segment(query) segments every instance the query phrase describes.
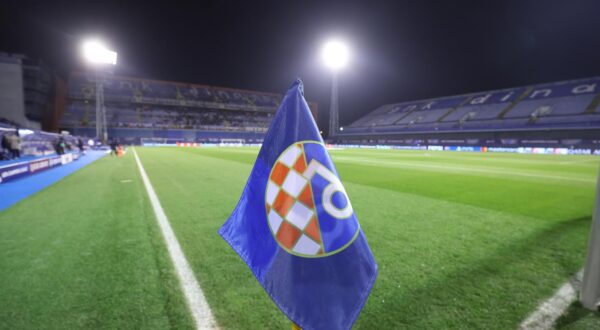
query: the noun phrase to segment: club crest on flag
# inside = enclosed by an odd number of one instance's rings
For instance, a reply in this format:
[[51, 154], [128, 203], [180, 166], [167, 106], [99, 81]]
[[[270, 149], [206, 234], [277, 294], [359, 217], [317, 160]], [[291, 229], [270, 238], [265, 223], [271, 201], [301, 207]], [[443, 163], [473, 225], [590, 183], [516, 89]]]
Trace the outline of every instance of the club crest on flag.
[[271, 170], [265, 193], [265, 204], [268, 225], [278, 245], [291, 254], [303, 257], [324, 257], [340, 252], [355, 240], [359, 231], [359, 225], [347, 194], [336, 173], [330, 158], [323, 144], [317, 141], [300, 141], [292, 144], [281, 153]]
[[240, 199], [230, 216], [219, 230], [220, 234], [249, 267], [256, 278], [274, 302], [291, 321], [306, 330], [337, 329], [350, 329], [364, 305], [377, 277], [377, 265], [347, 194], [330, 157], [303, 94], [303, 83], [297, 79], [286, 93], [266, 135]]

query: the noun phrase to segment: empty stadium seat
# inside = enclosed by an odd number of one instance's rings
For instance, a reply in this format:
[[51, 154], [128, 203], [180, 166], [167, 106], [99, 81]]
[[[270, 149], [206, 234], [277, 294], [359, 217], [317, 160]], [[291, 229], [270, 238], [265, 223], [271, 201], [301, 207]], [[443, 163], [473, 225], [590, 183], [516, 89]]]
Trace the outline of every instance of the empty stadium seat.
[[546, 127], [583, 128], [600, 127], [600, 122], [594, 114], [600, 114], [600, 78], [585, 79], [524, 87], [419, 101], [385, 105], [366, 115], [347, 126], [341, 135], [347, 134], [370, 133], [410, 132], [487, 130], [538, 129]]

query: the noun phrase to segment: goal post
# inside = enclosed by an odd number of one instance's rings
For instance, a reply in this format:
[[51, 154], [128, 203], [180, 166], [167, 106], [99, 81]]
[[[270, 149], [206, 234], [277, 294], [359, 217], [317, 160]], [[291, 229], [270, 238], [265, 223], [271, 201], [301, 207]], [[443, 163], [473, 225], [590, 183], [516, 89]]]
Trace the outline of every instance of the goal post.
[[585, 265], [580, 298], [582, 305], [586, 308], [597, 311], [600, 304], [600, 174], [597, 183], [595, 206], [588, 248], [587, 259]]
[[222, 138], [221, 141], [220, 146], [239, 147], [243, 146], [245, 143], [246, 142], [245, 139], [226, 138]]

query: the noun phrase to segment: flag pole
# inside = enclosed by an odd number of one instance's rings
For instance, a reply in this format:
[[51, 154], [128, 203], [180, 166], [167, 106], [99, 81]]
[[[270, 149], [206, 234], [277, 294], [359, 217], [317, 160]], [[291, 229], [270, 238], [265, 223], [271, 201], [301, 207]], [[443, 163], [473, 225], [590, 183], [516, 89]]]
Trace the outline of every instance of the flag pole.
[[584, 271], [580, 296], [580, 301], [584, 307], [593, 310], [597, 310], [600, 305], [600, 174], [599, 174], [597, 183], [596, 200], [591, 229], [586, 263], [584, 267]]
[[291, 329], [294, 330], [302, 330], [299, 326], [292, 322], [292, 326]]

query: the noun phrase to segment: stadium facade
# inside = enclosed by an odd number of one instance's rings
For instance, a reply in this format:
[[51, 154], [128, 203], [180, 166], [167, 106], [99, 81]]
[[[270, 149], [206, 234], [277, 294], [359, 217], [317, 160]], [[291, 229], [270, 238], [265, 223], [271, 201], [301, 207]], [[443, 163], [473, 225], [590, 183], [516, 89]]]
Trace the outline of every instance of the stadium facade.
[[[239, 141], [245, 143], [261, 143], [282, 96], [277, 94], [193, 84], [124, 77], [111, 75], [99, 77], [103, 80], [104, 98], [108, 136], [126, 143], [160, 143], [174, 144], [178, 142], [215, 143], [230, 141]], [[60, 128], [76, 135], [91, 137], [95, 136], [95, 89], [97, 76], [92, 74], [76, 72], [71, 74], [68, 83], [68, 102], [60, 121]], [[311, 110], [316, 118], [317, 112], [317, 104], [311, 103]]]
[[334, 134], [331, 139], [336, 143], [357, 145], [450, 146], [477, 150], [488, 147], [504, 148], [527, 147], [585, 149], [600, 149], [600, 77], [590, 78], [483, 92], [383, 105]]
[[[96, 137], [96, 81], [102, 79], [108, 137], [127, 144], [154, 143], [261, 143], [283, 95], [277, 94], [185, 83], [126, 77], [109, 74], [99, 76], [91, 72], [74, 72], [65, 80], [41, 62], [28, 59], [25, 55], [0, 53], [0, 122], [5, 127], [18, 127], [51, 132], [66, 131], [73, 135], [90, 138]], [[531, 147], [600, 151], [600, 77], [589, 78], [390, 104], [384, 105], [330, 135], [329, 142], [348, 145], [387, 145], [405, 147], [458, 148], [462, 150], [482, 150], [486, 148], [508, 148]], [[318, 109], [317, 104], [312, 102], [308, 104], [316, 119]]]
[[[31, 129], [37, 132], [67, 132], [73, 135], [89, 138], [96, 138], [96, 88], [97, 78], [102, 80], [108, 136], [110, 140], [115, 139], [123, 143], [136, 144], [147, 142], [170, 143], [182, 142], [211, 143], [220, 143], [224, 141], [238, 141], [244, 143], [260, 143], [282, 98], [280, 94], [185, 83], [126, 77], [106, 73], [88, 72], [72, 72], [66, 79], [41, 61], [31, 59], [22, 54], [0, 53], [0, 125], [6, 129], [13, 128]], [[312, 112], [316, 119], [318, 108], [316, 103], [308, 102]]]
[[53, 70], [42, 61], [29, 58], [21, 54], [0, 53], [0, 123], [31, 129], [43, 129], [49, 131], [56, 130], [58, 121], [58, 109], [64, 105], [65, 98], [66, 84]]

